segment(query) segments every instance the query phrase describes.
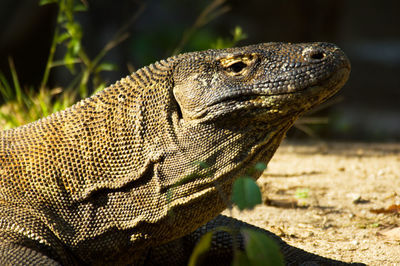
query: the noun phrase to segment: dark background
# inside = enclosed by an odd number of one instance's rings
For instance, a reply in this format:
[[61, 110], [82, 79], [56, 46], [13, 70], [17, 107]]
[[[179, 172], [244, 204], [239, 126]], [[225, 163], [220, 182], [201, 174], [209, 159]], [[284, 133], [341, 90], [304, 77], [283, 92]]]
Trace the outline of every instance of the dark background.
[[[234, 26], [241, 26], [248, 37], [237, 45], [274, 41], [293, 42], [324, 41], [336, 43], [346, 52], [352, 63], [352, 72], [348, 83], [335, 99], [333, 105], [320, 111], [317, 116], [328, 117], [331, 122], [327, 125], [319, 125], [312, 127], [319, 137], [336, 139], [382, 141], [400, 140], [400, 0], [269, 0], [261, 1], [249, 0], [245, 1], [231, 0], [224, 3], [229, 10], [198, 30], [184, 47], [183, 51], [206, 49], [218, 38], [229, 38]], [[158, 1], [108, 0], [88, 0], [89, 11], [79, 14], [78, 20], [83, 26], [84, 33], [83, 44], [88, 54], [94, 57], [120, 28], [137, 14], [137, 19], [126, 29], [130, 34], [130, 38], [108, 53], [106, 60], [120, 65], [118, 71], [108, 73], [105, 77], [110, 83], [130, 73], [127, 66], [137, 68], [163, 58], [170, 56], [179, 43], [185, 31], [189, 29], [197, 17], [211, 1], [162, 0]], [[0, 5], [0, 71], [9, 76], [8, 55], [13, 57], [22, 85], [38, 85], [42, 76], [55, 23], [56, 5], [38, 7], [38, 0], [1, 0]], [[50, 86], [60, 86], [69, 78], [66, 71], [52, 71]], [[293, 130], [289, 135], [301, 137], [306, 134]]]

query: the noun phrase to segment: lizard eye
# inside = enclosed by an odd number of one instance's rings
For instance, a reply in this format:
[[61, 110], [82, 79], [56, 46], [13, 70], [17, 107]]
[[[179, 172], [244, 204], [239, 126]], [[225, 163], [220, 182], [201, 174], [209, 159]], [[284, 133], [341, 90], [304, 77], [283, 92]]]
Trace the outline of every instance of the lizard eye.
[[235, 76], [244, 76], [250, 71], [250, 67], [256, 62], [256, 56], [252, 54], [248, 54], [250, 55], [244, 55], [227, 57], [219, 59], [219, 62], [223, 69], [228, 75]]
[[229, 71], [230, 72], [238, 73], [242, 71], [243, 69], [247, 67], [247, 64], [243, 63], [245, 62], [240, 61], [235, 63], [234, 63], [231, 65], [225, 68], [225, 70]]

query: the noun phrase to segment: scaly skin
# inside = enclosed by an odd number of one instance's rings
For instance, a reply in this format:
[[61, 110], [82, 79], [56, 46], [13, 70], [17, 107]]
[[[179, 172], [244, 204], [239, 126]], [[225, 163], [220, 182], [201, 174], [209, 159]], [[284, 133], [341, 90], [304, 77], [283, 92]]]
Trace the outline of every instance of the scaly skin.
[[[0, 263], [27, 264], [42, 262], [67, 265], [96, 264], [130, 264], [151, 263], [147, 256], [155, 250], [164, 251], [170, 242], [189, 234], [219, 214], [226, 206], [233, 182], [257, 162], [268, 163], [288, 129], [301, 114], [335, 94], [347, 80], [350, 70], [349, 62], [343, 52], [334, 45], [322, 43], [300, 44], [267, 43], [247, 47], [189, 53], [170, 58], [143, 68], [93, 96], [78, 103], [72, 107], [30, 124], [0, 133]], [[206, 162], [210, 167], [203, 170], [195, 161]]]

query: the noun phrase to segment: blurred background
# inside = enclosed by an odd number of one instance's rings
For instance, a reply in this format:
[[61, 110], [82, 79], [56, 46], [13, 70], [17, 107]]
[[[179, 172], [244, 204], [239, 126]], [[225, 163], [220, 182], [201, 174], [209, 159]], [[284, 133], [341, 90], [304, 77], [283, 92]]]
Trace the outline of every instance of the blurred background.
[[[212, 0], [205, 1], [173, 0], [146, 1], [122, 0], [117, 1], [95, 0], [77, 1], [69, 0], [42, 0], [39, 7], [39, 0], [1, 0], [0, 6], [0, 80], [2, 85], [0, 93], [0, 124], [5, 128], [17, 125], [66, 107], [75, 101], [92, 93], [99, 87], [104, 87], [144, 65], [180, 52], [275, 41], [294, 42], [327, 41], [338, 44], [347, 54], [352, 64], [352, 72], [349, 80], [339, 95], [313, 113], [302, 119], [288, 135], [293, 138], [309, 137], [348, 140], [373, 141], [400, 141], [400, 1], [392, 0], [375, 1], [371, 0], [294, 0], [266, 1]], [[23, 116], [36, 106], [41, 107], [27, 118]], [[52, 64], [48, 64], [50, 47], [54, 48]], [[57, 33], [58, 43], [51, 45]], [[15, 107], [11, 103], [19, 103], [25, 107]], [[74, 95], [74, 90], [79, 90], [79, 96]], [[64, 13], [60, 14], [60, 7], [64, 7]]]

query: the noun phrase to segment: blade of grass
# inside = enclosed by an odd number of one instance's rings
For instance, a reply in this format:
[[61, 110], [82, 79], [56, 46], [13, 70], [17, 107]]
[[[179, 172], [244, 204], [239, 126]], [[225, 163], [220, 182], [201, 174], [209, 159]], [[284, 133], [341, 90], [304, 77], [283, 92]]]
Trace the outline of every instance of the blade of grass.
[[[41, 83], [40, 88], [44, 88], [47, 84], [54, 57], [56, 49], [59, 30], [57, 25], [54, 32], [53, 38], [50, 49], [49, 54], [45, 68], [45, 69]], [[59, 8], [57, 16], [61, 15], [60, 14], [60, 10]]]
[[16, 69], [12, 57], [8, 57], [9, 64], [13, 82], [14, 87], [15, 91], [15, 94], [17, 102], [21, 104], [23, 102], [23, 98], [21, 88], [18, 77]]
[[9, 101], [13, 99], [13, 92], [11, 87], [5, 76], [1, 71], [0, 74], [0, 93], [5, 101]]

